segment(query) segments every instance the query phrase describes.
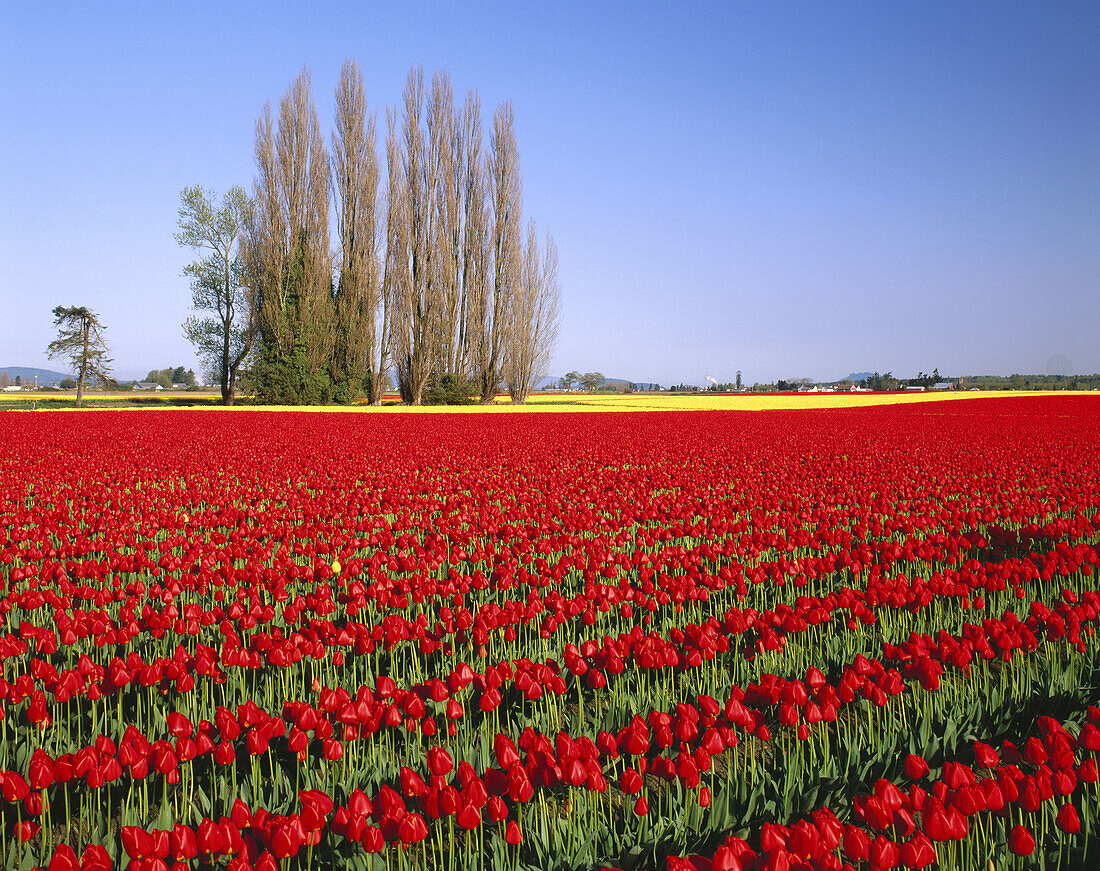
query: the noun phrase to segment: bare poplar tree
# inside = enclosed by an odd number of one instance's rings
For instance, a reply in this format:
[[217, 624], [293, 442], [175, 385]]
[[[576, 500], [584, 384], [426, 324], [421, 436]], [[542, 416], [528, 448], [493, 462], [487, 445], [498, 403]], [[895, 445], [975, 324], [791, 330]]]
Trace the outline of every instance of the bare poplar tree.
[[429, 118], [429, 134], [439, 140], [439, 192], [436, 200], [438, 212], [435, 225], [435, 282], [439, 302], [433, 327], [434, 377], [449, 376], [461, 378], [463, 374], [462, 332], [460, 327], [464, 302], [462, 263], [463, 243], [463, 179], [465, 143], [463, 126], [454, 111], [453, 89], [446, 74], [436, 73], [434, 77]]
[[53, 311], [55, 325], [59, 331], [58, 338], [51, 342], [46, 350], [50, 359], [64, 359], [76, 375], [77, 386], [76, 407], [81, 407], [85, 384], [90, 380], [106, 384], [110, 381], [110, 365], [112, 361], [108, 354], [108, 348], [103, 335], [104, 328], [96, 314], [86, 307], [67, 307], [58, 306]]
[[374, 118], [367, 118], [362, 75], [355, 62], [345, 61], [336, 93], [336, 126], [332, 137], [333, 187], [336, 195], [340, 249], [339, 277], [335, 301], [335, 334], [332, 367], [338, 399], [351, 400], [357, 387], [366, 379], [369, 399], [372, 404], [380, 404], [388, 352], [386, 303], [380, 270], [378, 243], [378, 198], [379, 176]]
[[387, 110], [386, 158], [387, 174], [385, 243], [383, 278], [383, 294], [386, 304], [390, 357], [395, 361], [398, 372], [398, 388], [402, 383], [402, 363], [408, 355], [408, 314], [410, 309], [406, 284], [409, 280], [407, 229], [405, 218], [406, 193], [403, 160], [397, 124], [397, 112], [391, 108]]
[[[395, 295], [393, 303], [392, 340], [400, 394], [407, 404], [420, 405], [432, 372], [436, 326], [440, 304], [437, 278], [438, 232], [441, 156], [445, 135], [441, 76], [437, 75], [433, 84], [427, 123], [427, 136], [422, 123], [424, 100], [422, 70], [415, 68], [410, 71], [404, 97], [404, 117], [401, 146], [388, 147], [388, 156], [401, 161], [403, 179], [398, 191], [403, 197], [395, 215], [403, 225], [397, 240], [403, 246], [387, 264], [398, 272], [391, 277]], [[391, 208], [395, 191], [390, 187]]]
[[207, 256], [185, 267], [184, 273], [192, 279], [193, 305], [196, 310], [212, 313], [212, 317], [191, 316], [184, 323], [184, 335], [194, 344], [208, 374], [213, 376], [220, 386], [223, 404], [232, 405], [235, 398], [238, 371], [251, 352], [256, 331], [256, 315], [253, 295], [244, 280], [244, 265], [240, 256], [240, 241], [250, 205], [244, 191], [236, 186], [230, 189], [218, 206], [215, 195], [198, 185], [182, 191], [179, 212], [179, 231], [174, 237], [180, 245], [208, 252]]
[[511, 103], [499, 105], [495, 113], [487, 163], [487, 182], [491, 223], [489, 233], [491, 264], [484, 308], [476, 325], [480, 332], [476, 349], [475, 368], [482, 403], [492, 402], [500, 385], [502, 364], [505, 354], [510, 305], [520, 264], [520, 240], [521, 184]]
[[255, 284], [264, 357], [259, 368], [260, 393], [270, 400], [282, 402], [323, 401], [327, 392], [324, 375], [333, 348], [332, 275], [328, 235], [328, 161], [311, 93], [309, 71], [302, 70], [280, 102], [278, 126], [274, 129], [268, 105], [257, 123], [256, 148], [257, 175], [254, 184], [254, 208], [247, 225], [248, 276]]
[[482, 136], [479, 99], [472, 89], [467, 96], [463, 112], [463, 136], [465, 144], [465, 166], [462, 172], [463, 193], [462, 310], [460, 317], [460, 346], [463, 357], [463, 371], [466, 376], [477, 371], [478, 347], [483, 334], [479, 331], [484, 323], [489, 260], [488, 241], [488, 224], [486, 206], [486, 182], [482, 151]]
[[435, 281], [438, 302], [433, 323], [434, 379], [452, 379], [452, 388], [464, 390], [473, 369], [471, 349], [472, 315], [484, 302], [487, 256], [485, 184], [479, 100], [474, 91], [468, 93], [460, 114], [456, 111], [450, 81], [444, 74], [434, 76], [429, 118], [429, 137], [439, 141], [440, 166], [433, 262], [436, 268]]
[[560, 289], [557, 272], [558, 264], [557, 250], [550, 233], [546, 234], [544, 249], [541, 258], [533, 220], [529, 227], [509, 311], [504, 373], [512, 403], [524, 403], [532, 390], [536, 379], [546, 373], [557, 338], [560, 315]]

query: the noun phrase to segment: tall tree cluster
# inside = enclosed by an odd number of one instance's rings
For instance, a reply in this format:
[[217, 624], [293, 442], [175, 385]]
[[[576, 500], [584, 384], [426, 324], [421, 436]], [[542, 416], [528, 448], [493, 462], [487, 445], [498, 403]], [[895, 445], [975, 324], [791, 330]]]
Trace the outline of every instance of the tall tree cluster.
[[[266, 107], [256, 125], [254, 192], [243, 214], [239, 277], [253, 306], [258, 342], [252, 369], [253, 383], [262, 400], [277, 403], [349, 402], [361, 392], [377, 405], [391, 371], [403, 401], [419, 406], [430, 389], [443, 383], [473, 393], [487, 403], [505, 386], [514, 402], [525, 402], [538, 375], [545, 371], [556, 337], [560, 305], [556, 249], [548, 233], [540, 246], [534, 225], [523, 228], [522, 187], [511, 104], [503, 103], [495, 110], [487, 145], [483, 139], [480, 102], [473, 90], [457, 105], [449, 76], [436, 72], [427, 86], [421, 69], [410, 70], [401, 107], [386, 110], [382, 165], [375, 118], [368, 110], [361, 71], [350, 60], [344, 65], [335, 96], [335, 122], [328, 147], [320, 131], [307, 70], [297, 77], [281, 100], [276, 116]], [[330, 245], [330, 219], [334, 224], [334, 244]]]

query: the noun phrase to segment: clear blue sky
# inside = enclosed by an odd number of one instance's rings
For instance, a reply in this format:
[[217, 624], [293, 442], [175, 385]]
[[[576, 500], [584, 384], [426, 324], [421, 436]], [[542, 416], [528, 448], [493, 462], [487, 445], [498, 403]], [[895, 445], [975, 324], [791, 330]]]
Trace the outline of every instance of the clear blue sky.
[[252, 181], [254, 123], [266, 100], [275, 104], [303, 65], [310, 66], [323, 129], [331, 130], [333, 91], [344, 58], [357, 59], [378, 117], [399, 100], [410, 65], [449, 71], [458, 94], [477, 88], [486, 118], [504, 98], [515, 104], [526, 214], [552, 230], [560, 250], [564, 318], [552, 374], [572, 369], [653, 382], [731, 380], [739, 368], [748, 382], [800, 376], [831, 380], [867, 368], [908, 376], [938, 366], [943, 373], [1043, 372], [1053, 354], [1068, 357], [1078, 372], [1100, 371], [1100, 4], [1080, 3], [480, 3], [5, 3], [0, 9], [0, 85], [6, 121], [0, 147], [0, 365], [45, 365], [54, 305], [89, 305], [106, 321], [118, 374], [130, 377], [172, 364], [198, 365], [179, 325], [189, 313], [190, 291], [181, 269], [193, 256], [173, 242], [180, 189], [195, 182], [219, 191]]

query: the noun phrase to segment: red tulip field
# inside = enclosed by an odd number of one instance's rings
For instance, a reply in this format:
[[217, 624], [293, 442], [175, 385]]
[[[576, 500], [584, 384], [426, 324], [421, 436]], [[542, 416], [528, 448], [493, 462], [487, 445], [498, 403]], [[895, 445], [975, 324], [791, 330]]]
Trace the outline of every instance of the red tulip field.
[[0, 836], [5, 868], [20, 869], [576, 869], [971, 869], [1100, 867], [1100, 578], [1100, 400], [1079, 396], [988, 399], [817, 411], [388, 415], [258, 411], [7, 412], [0, 417]]

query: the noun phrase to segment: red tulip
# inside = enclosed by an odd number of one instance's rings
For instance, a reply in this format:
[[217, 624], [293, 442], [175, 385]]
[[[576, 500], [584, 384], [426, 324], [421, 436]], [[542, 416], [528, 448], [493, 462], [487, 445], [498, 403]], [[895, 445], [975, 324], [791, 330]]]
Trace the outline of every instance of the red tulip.
[[1029, 830], [1022, 825], [1016, 825], [1009, 834], [1008, 839], [1008, 845], [1011, 851], [1017, 855], [1022, 856], [1028, 856], [1032, 855], [1035, 849], [1035, 841], [1033, 836]]
[[497, 708], [501, 702], [501, 696], [499, 690], [492, 686], [483, 693], [479, 701], [479, 708], [484, 712], [489, 712]]
[[508, 808], [503, 799], [496, 795], [488, 797], [488, 811], [489, 819], [494, 822], [498, 822], [506, 818], [508, 814]]
[[48, 866], [47, 871], [79, 871], [81, 866], [75, 853], [69, 845], [62, 843], [56, 847], [52, 858]]
[[1072, 804], [1066, 803], [1059, 810], [1056, 819], [1056, 823], [1059, 829], [1068, 834], [1075, 834], [1080, 830], [1081, 826], [1080, 818], [1076, 809]]
[[620, 785], [622, 790], [626, 793], [632, 795], [636, 794], [641, 790], [643, 783], [641, 775], [633, 768], [627, 767], [623, 772], [620, 778]]
[[182, 861], [194, 858], [198, 853], [198, 845], [194, 830], [188, 826], [177, 824], [169, 835], [169, 855], [177, 861]]
[[170, 712], [167, 716], [167, 724], [169, 733], [176, 737], [180, 737], [191, 736], [193, 729], [192, 723], [183, 714], [176, 712]]
[[1036, 737], [1030, 737], [1025, 745], [1024, 752], [1025, 759], [1033, 765], [1041, 765], [1047, 762], [1047, 754], [1041, 742]]
[[923, 832], [917, 832], [901, 849], [901, 861], [906, 867], [918, 871], [936, 862], [936, 855], [935, 850], [931, 842]]
[[85, 848], [81, 858], [80, 866], [83, 871], [111, 871], [113, 864], [109, 854], [104, 846], [96, 844], [89, 844]]
[[453, 760], [450, 754], [446, 750], [441, 747], [435, 746], [428, 749], [428, 760], [429, 768], [434, 775], [441, 776], [445, 775], [453, 769]]
[[787, 847], [788, 837], [788, 833], [787, 828], [770, 822], [766, 822], [762, 825], [760, 839], [761, 849], [768, 852]]
[[922, 779], [928, 775], [929, 771], [929, 765], [923, 758], [910, 753], [906, 758], [905, 765], [905, 769], [907, 776], [914, 780]]
[[469, 804], [465, 804], [459, 810], [455, 818], [459, 825], [466, 829], [474, 829], [481, 825], [482, 821], [480, 811], [477, 807]]
[[853, 826], [847, 826], [843, 839], [843, 849], [848, 858], [854, 862], [866, 860], [870, 854], [871, 841], [869, 837], [863, 830]]
[[900, 859], [900, 851], [897, 845], [880, 834], [870, 847], [869, 862], [872, 869], [891, 869], [897, 866]]
[[40, 825], [32, 821], [24, 820], [16, 826], [16, 836], [19, 841], [24, 842], [30, 841], [38, 836], [40, 829]]
[[235, 800], [231, 810], [231, 819], [234, 825], [239, 829], [244, 829], [251, 828], [253, 824], [253, 818], [250, 809], [240, 798]]
[[27, 782], [19, 775], [10, 771], [3, 775], [2, 789], [1, 790], [4, 798], [9, 802], [13, 803], [21, 801], [28, 795], [29, 789]]
[[48, 788], [54, 781], [54, 764], [51, 756], [41, 749], [36, 749], [31, 756], [28, 772], [28, 779], [29, 787], [38, 790]]
[[738, 856], [729, 846], [721, 845], [715, 852], [711, 865], [712, 871], [742, 871], [742, 865]]
[[996, 751], [990, 746], [979, 741], [974, 741], [974, 751], [975, 757], [981, 766], [988, 768], [994, 768], [999, 764], [1000, 758]]

